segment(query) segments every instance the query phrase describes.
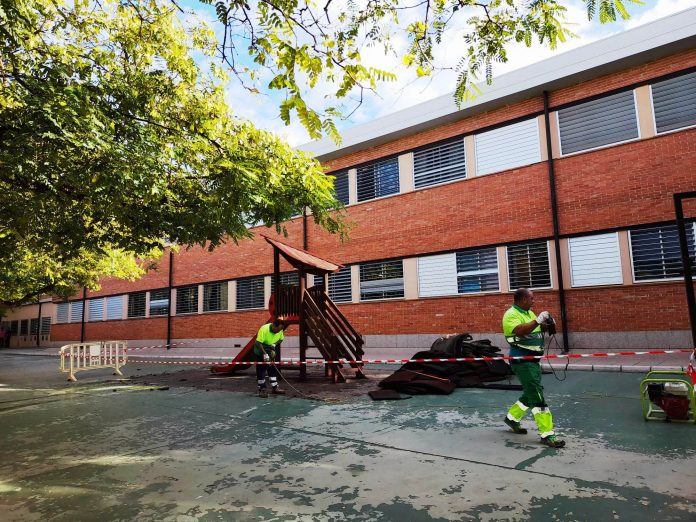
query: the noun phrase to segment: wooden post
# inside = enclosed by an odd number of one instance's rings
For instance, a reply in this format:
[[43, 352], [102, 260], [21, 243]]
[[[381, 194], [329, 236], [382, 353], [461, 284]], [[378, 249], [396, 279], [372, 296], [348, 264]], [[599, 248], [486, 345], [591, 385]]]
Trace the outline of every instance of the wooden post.
[[303, 269], [299, 268], [299, 329], [300, 361], [301, 361], [300, 372], [300, 380], [306, 380], [307, 376], [306, 377], [307, 370], [305, 362], [306, 362], [307, 340], [307, 335], [305, 317], [303, 305], [305, 290], [305, 273]]

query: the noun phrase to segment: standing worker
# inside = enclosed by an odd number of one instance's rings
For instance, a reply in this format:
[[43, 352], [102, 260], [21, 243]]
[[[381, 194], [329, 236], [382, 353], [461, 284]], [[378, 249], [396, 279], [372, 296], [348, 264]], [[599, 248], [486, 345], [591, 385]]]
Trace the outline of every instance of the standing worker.
[[[561, 448], [565, 446], [565, 441], [558, 439], [553, 429], [552, 416], [545, 401], [541, 381], [542, 374], [539, 359], [531, 360], [510, 360], [510, 366], [522, 385], [523, 393], [519, 399], [510, 409], [504, 421], [516, 434], [526, 434], [527, 430], [519, 423], [530, 408], [539, 429], [542, 443], [553, 448]], [[503, 332], [510, 347], [510, 356], [538, 356], [543, 354], [544, 344], [543, 331], [547, 329], [547, 324], [553, 321], [548, 311], [543, 311], [537, 317], [531, 309], [534, 303], [533, 291], [524, 288], [514, 291], [514, 305], [504, 313], [502, 322]]]
[[262, 364], [256, 364], [256, 371], [258, 387], [258, 393], [260, 397], [268, 397], [266, 386], [266, 374], [268, 371], [268, 376], [271, 384], [272, 394], [281, 395], [286, 393], [278, 388], [277, 375], [278, 373], [274, 361], [280, 345], [284, 338], [284, 331], [287, 325], [284, 321], [277, 319], [270, 323], [266, 323], [259, 329], [253, 350], [256, 362]]

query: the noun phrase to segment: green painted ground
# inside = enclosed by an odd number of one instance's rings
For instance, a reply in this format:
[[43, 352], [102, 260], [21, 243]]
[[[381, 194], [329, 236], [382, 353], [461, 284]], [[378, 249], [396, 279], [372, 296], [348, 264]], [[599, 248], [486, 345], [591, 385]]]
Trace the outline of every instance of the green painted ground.
[[501, 421], [505, 411], [519, 394], [507, 391], [458, 390], [448, 397], [423, 396], [404, 401], [373, 402], [367, 397], [337, 404], [286, 398], [259, 399], [247, 394], [176, 388], [162, 391], [87, 380], [68, 388], [55, 373], [55, 361], [0, 357], [0, 520], [414, 520], [696, 520], [696, 425], [643, 422], [638, 397], [639, 374], [571, 372], [563, 383], [545, 375], [548, 400], [568, 447], [560, 451], [539, 446], [536, 435], [519, 436], [506, 431]]

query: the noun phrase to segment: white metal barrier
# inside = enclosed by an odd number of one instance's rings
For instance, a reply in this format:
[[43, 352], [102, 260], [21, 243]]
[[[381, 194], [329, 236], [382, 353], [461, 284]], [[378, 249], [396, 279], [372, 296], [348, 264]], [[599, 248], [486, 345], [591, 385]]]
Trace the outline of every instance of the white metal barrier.
[[60, 371], [69, 373], [68, 381], [76, 381], [75, 373], [79, 371], [102, 368], [114, 368], [114, 375], [122, 375], [120, 369], [127, 361], [127, 341], [98, 341], [100, 342], [79, 343], [66, 345], [60, 348]]

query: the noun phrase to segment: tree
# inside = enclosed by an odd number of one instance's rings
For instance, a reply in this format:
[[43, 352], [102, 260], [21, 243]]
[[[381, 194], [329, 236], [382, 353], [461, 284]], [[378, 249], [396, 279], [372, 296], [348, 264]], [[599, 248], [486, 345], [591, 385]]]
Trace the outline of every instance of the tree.
[[[571, 0], [414, 0], [410, 2], [395, 0], [326, 0], [317, 4], [309, 0], [259, 0], [251, 5], [245, 0], [199, 0], [205, 4], [214, 4], [217, 16], [224, 28], [224, 37], [218, 48], [219, 54], [242, 83], [252, 90], [260, 68], [265, 68], [274, 76], [267, 87], [285, 92], [286, 96], [280, 107], [280, 116], [288, 124], [294, 113], [315, 139], [326, 133], [340, 141], [333, 119], [344, 114], [336, 104], [350, 94], [354, 95], [355, 105], [346, 109], [353, 112], [362, 102], [365, 91], [374, 89], [379, 81], [394, 80], [394, 72], [363, 66], [360, 53], [368, 46], [382, 46], [387, 53], [394, 52], [393, 37], [404, 35], [408, 42], [408, 51], [401, 57], [404, 64], [414, 69], [418, 76], [428, 76], [444, 69], [455, 69], [458, 79], [453, 87], [456, 103], [460, 104], [478, 92], [475, 82], [483, 79], [492, 83], [492, 63], [507, 61], [507, 47], [516, 42], [531, 47], [535, 40], [552, 48], [574, 35], [563, 19]], [[601, 23], [630, 18], [625, 3], [641, 4], [642, 0], [584, 0], [589, 19], [599, 18]], [[438, 63], [435, 50], [445, 44], [444, 34], [454, 30], [461, 31], [462, 54], [457, 64], [451, 65]], [[326, 107], [311, 107], [307, 102], [304, 86], [314, 87], [322, 83], [333, 92]], [[255, 67], [244, 65], [247, 53], [254, 59]]]
[[204, 76], [191, 54], [216, 52], [212, 30], [200, 25], [187, 31], [177, 17], [177, 5], [166, 1], [77, 0], [69, 4], [56, 0], [0, 0], [0, 195], [0, 301], [14, 305], [50, 291], [66, 297], [82, 286], [95, 289], [101, 276], [138, 277], [161, 252], [165, 242], [212, 247], [250, 236], [247, 223], [264, 223], [280, 230], [284, 221], [308, 208], [316, 222], [332, 232], [342, 231], [341, 219], [329, 209], [341, 207], [333, 195], [332, 180], [315, 160], [289, 147], [276, 137], [234, 117], [224, 100], [224, 74], [219, 68]]

